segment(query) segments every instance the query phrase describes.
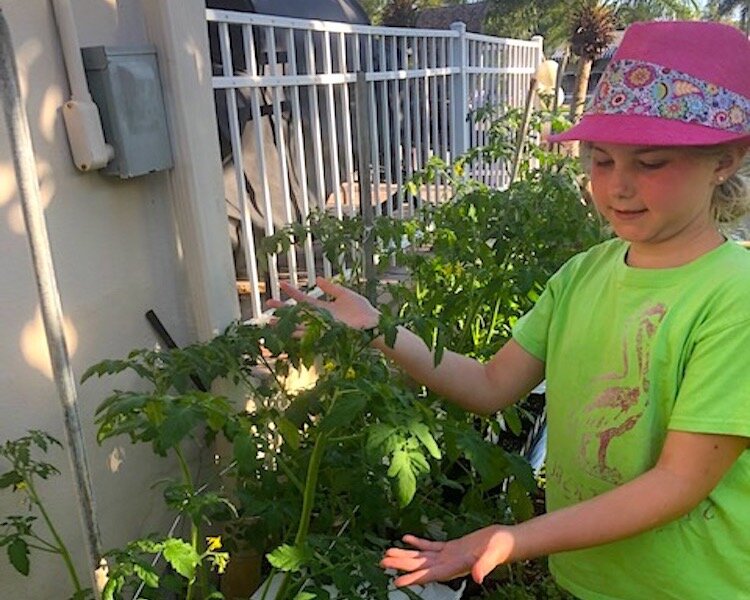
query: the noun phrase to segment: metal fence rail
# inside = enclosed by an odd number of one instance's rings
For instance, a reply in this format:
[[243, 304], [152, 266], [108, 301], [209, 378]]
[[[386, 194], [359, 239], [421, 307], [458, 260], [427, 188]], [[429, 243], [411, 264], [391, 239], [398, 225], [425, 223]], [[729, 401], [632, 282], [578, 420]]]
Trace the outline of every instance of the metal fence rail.
[[[240, 222], [253, 317], [261, 313], [261, 284], [255, 242], [286, 224], [305, 220], [312, 209], [326, 210], [338, 216], [359, 214], [359, 197], [371, 197], [377, 211], [391, 215], [409, 215], [424, 202], [441, 202], [450, 195], [445, 183], [437, 178], [412, 198], [403, 185], [434, 156], [448, 162], [470, 148], [485, 145], [488, 134], [486, 126], [470, 117], [475, 110], [489, 104], [505, 107], [522, 106], [531, 77], [542, 58], [542, 40], [520, 41], [467, 33], [463, 24], [457, 22], [449, 31], [375, 27], [212, 10], [207, 11], [214, 67], [213, 78], [224, 158], [227, 199]], [[296, 285], [299, 276], [314, 280], [316, 269], [313, 240], [307, 238], [301, 249], [292, 248], [286, 257], [268, 256], [267, 275], [270, 295], [278, 298], [279, 260], [283, 260], [291, 282]], [[507, 169], [500, 163], [490, 164], [480, 159], [471, 165], [472, 176], [499, 188], [507, 183]], [[368, 86], [369, 98], [358, 123], [354, 104], [358, 73]], [[370, 141], [368, 157], [358, 156], [358, 139], [365, 130]], [[331, 265], [323, 261], [323, 274], [331, 275]], [[369, 194], [360, 193], [360, 186], [369, 186]]]

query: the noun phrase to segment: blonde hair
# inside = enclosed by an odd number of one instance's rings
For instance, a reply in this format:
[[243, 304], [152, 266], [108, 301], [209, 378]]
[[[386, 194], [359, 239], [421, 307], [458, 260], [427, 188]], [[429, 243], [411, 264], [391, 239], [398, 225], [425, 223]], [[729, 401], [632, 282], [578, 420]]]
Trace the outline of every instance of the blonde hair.
[[[711, 200], [711, 209], [714, 220], [720, 224], [732, 224], [750, 212], [750, 151], [744, 157], [740, 168], [733, 174], [721, 183], [716, 185]], [[689, 147], [704, 156], [719, 157], [727, 151], [728, 144], [706, 146]], [[588, 142], [582, 142], [580, 148], [580, 158], [585, 172], [590, 175], [592, 143]]]
[[[711, 209], [714, 220], [720, 224], [731, 224], [750, 212], [750, 154], [746, 153], [738, 170], [722, 182], [716, 185], [711, 200]], [[702, 154], [713, 156], [719, 156], [726, 151], [726, 145], [699, 147], [695, 149]]]

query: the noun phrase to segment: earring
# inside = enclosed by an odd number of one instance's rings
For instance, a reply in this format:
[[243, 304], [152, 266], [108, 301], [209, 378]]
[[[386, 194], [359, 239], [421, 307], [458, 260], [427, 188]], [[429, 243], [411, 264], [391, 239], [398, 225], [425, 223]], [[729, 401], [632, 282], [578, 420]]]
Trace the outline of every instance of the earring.
[[717, 185], [720, 185], [724, 183], [725, 179], [725, 177], [723, 176], [718, 176], [716, 182], [717, 180]]

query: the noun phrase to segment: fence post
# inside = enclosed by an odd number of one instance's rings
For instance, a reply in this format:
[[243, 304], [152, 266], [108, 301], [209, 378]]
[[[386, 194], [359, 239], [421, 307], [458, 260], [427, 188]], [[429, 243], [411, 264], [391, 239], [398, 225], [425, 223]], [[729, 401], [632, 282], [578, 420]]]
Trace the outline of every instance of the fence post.
[[459, 69], [457, 73], [452, 76], [451, 107], [451, 162], [467, 150], [469, 146], [468, 93], [468, 41], [466, 35], [466, 25], [462, 22], [453, 22], [449, 28], [459, 34], [454, 40], [452, 50], [451, 67]]
[[374, 214], [372, 196], [373, 175], [372, 170], [370, 116], [370, 111], [374, 108], [370, 104], [370, 97], [365, 71], [358, 71], [356, 82], [356, 110], [358, 166], [359, 200], [364, 229], [363, 243], [364, 265], [364, 271], [366, 282], [366, 296], [371, 303], [376, 303], [376, 288], [377, 282], [375, 274], [373, 228]]

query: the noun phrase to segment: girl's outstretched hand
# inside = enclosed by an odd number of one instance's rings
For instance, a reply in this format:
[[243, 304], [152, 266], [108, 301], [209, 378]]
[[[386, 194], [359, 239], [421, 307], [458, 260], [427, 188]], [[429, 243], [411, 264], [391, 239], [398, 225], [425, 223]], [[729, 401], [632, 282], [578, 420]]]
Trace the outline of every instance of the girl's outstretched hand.
[[[281, 290], [297, 302], [303, 302], [313, 306], [325, 309], [337, 320], [355, 329], [363, 329], [374, 327], [378, 324], [380, 314], [378, 310], [374, 308], [366, 298], [347, 288], [319, 277], [315, 280], [319, 288], [333, 300], [329, 301], [314, 298], [285, 282], [280, 283]], [[276, 300], [269, 300], [268, 306], [275, 308], [283, 306], [283, 302]]]
[[415, 549], [389, 548], [380, 563], [380, 567], [406, 571], [393, 582], [399, 587], [436, 581], [447, 581], [469, 574], [479, 584], [497, 566], [509, 561], [515, 542], [510, 528], [498, 525], [494, 525], [473, 532], [457, 539], [444, 542], [426, 540], [410, 535], [404, 536], [403, 541]]

